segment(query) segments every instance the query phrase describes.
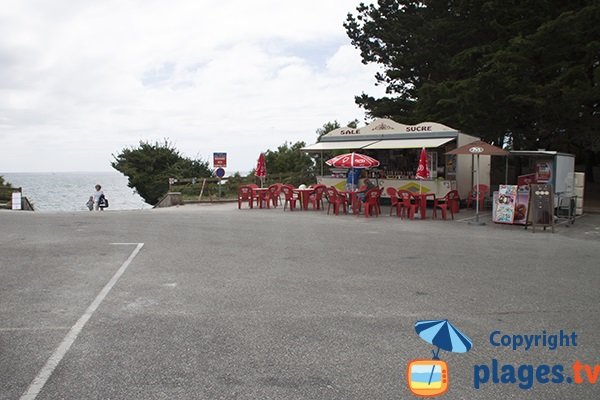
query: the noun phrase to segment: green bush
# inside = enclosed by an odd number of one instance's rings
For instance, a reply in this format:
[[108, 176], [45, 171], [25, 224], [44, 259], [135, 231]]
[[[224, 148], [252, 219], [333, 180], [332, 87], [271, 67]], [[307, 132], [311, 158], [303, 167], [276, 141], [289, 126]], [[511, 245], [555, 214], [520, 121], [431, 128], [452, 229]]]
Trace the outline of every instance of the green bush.
[[111, 164], [114, 168], [128, 177], [128, 186], [135, 189], [146, 202], [152, 205], [156, 204], [169, 188], [169, 178], [199, 178], [212, 176], [212, 171], [208, 166], [208, 162], [188, 158], [181, 155], [166, 139], [163, 144], [158, 142], [152, 144], [148, 142], [140, 141], [139, 147], [124, 149], [117, 156], [113, 155], [114, 160]]

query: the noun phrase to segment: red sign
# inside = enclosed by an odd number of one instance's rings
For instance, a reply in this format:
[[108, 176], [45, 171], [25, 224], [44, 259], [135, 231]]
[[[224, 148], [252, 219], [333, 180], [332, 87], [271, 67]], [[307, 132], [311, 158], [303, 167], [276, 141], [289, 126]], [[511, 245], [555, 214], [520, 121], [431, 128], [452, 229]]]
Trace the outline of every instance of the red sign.
[[522, 175], [518, 176], [518, 180], [517, 182], [518, 186], [528, 186], [526, 185], [537, 183], [536, 177], [537, 179], [537, 177], [536, 173], [532, 173], [530, 174]]
[[539, 183], [544, 183], [552, 181], [552, 161], [538, 161], [535, 165], [536, 177], [536, 181]]
[[215, 168], [220, 167], [227, 167], [227, 153], [213, 153], [213, 165]]

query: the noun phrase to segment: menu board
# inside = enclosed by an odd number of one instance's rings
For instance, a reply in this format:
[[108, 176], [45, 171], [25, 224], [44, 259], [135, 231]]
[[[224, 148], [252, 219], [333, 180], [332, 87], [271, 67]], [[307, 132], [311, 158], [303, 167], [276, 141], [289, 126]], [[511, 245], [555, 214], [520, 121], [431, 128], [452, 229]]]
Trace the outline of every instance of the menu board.
[[552, 226], [554, 232], [554, 208], [553, 201], [554, 193], [553, 195], [552, 185], [548, 184], [532, 184], [530, 190], [530, 197], [529, 220], [534, 228], [535, 230], [535, 226], [547, 226]]
[[504, 223], [513, 224], [515, 213], [515, 207], [517, 199], [517, 185], [500, 185], [497, 197], [494, 197], [494, 206], [493, 221], [497, 223]]
[[518, 186], [515, 207], [513, 224], [525, 225], [527, 224], [527, 220], [529, 208], [530, 188], [528, 184], [523, 186]]

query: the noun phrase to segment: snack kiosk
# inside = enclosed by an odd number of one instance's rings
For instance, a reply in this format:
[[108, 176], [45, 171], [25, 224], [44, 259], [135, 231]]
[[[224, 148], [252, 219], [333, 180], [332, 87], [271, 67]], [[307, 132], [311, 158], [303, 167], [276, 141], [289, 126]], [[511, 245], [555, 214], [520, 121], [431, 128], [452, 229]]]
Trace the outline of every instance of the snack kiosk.
[[[467, 135], [443, 124], [432, 122], [423, 122], [416, 125], [404, 125], [389, 119], [375, 119], [373, 122], [361, 128], [341, 127], [322, 136], [319, 142], [302, 148], [307, 152], [331, 153], [356, 152], [366, 154], [380, 161], [381, 165], [378, 170], [367, 170], [365, 174], [378, 180], [379, 186], [385, 188], [381, 197], [387, 197], [387, 187], [425, 193], [432, 193], [441, 198], [451, 190], [458, 190], [461, 198], [466, 198], [474, 183], [472, 158], [447, 155], [448, 151], [480, 139]], [[318, 176], [317, 183], [333, 186], [345, 191], [346, 183], [345, 171], [331, 170], [331, 174]], [[415, 176], [418, 166], [420, 150], [426, 148], [430, 176], [430, 180], [417, 180]], [[480, 183], [490, 185], [490, 156], [480, 156]]]
[[569, 223], [574, 223], [575, 215], [580, 215], [583, 201], [583, 188], [578, 188], [575, 184], [575, 156], [571, 154], [545, 150], [531, 151], [519, 151], [510, 151], [511, 158], [520, 158], [521, 174], [517, 178], [516, 185], [500, 185], [499, 191], [493, 193], [493, 203], [492, 218], [494, 222], [499, 223], [525, 225], [532, 224], [553, 226], [554, 220], [549, 217], [554, 215], [558, 218], [566, 218]]
[[514, 157], [520, 157], [522, 160], [522, 171], [525, 174], [518, 177], [522, 180], [518, 183], [537, 183], [550, 184], [553, 186], [555, 195], [563, 194], [568, 195], [575, 195], [574, 178], [575, 155], [553, 151], [539, 150], [537, 151], [510, 151], [510, 155]]

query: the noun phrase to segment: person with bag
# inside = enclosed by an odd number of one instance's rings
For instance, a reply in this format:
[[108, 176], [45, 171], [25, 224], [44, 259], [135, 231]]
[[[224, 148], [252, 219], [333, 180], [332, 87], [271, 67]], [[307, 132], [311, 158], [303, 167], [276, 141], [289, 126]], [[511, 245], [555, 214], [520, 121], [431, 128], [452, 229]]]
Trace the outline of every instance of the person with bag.
[[103, 209], [108, 207], [108, 201], [105, 196], [102, 190], [101, 185], [97, 184], [95, 187], [96, 190], [93, 195], [94, 203], [94, 210], [99, 211], [97, 210], [103, 211]]
[[106, 195], [102, 194], [99, 199], [99, 207], [102, 212], [104, 208], [108, 208], [109, 206], [108, 199], [104, 196]]

